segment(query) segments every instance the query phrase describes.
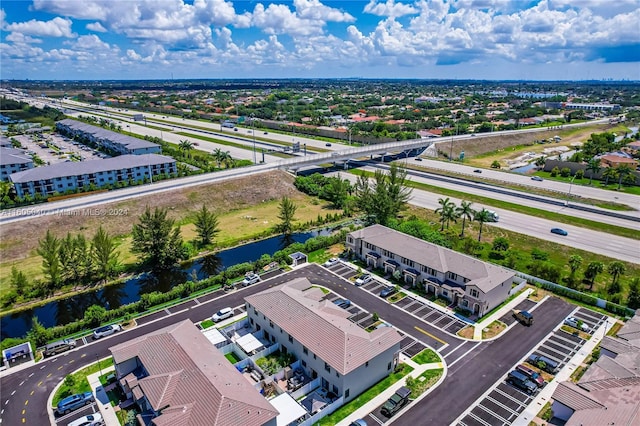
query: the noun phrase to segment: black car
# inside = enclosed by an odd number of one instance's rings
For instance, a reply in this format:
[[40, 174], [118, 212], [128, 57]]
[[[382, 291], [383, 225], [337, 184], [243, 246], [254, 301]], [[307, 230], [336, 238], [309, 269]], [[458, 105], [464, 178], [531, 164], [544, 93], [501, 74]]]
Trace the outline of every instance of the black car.
[[482, 173], [482, 170], [478, 169], [473, 170], [474, 173]]
[[345, 309], [349, 307], [351, 305], [351, 301], [347, 299], [336, 299], [336, 300], [332, 302], [337, 305], [337, 306]]
[[555, 234], [563, 236], [567, 236], [568, 234], [568, 232], [567, 231], [560, 228], [552, 228], [550, 232], [554, 234]]
[[385, 298], [386, 298], [393, 294], [397, 291], [395, 287], [393, 286], [387, 286], [379, 293], [380, 297]]

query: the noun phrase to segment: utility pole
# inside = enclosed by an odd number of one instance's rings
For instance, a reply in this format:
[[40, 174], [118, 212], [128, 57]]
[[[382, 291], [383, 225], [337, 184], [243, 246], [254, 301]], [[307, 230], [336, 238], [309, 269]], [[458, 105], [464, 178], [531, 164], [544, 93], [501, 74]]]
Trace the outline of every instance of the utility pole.
[[254, 164], [257, 164], [256, 153], [256, 146], [255, 127], [255, 114], [253, 113], [251, 113], [252, 130], [253, 138], [253, 160]]

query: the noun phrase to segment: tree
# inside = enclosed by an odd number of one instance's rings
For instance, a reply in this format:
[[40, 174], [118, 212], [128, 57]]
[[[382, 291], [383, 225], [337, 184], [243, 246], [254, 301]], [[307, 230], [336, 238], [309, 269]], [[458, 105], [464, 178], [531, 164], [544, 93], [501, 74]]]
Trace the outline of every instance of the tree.
[[175, 220], [167, 218], [167, 209], [163, 209], [156, 207], [152, 213], [147, 205], [145, 212], [139, 217], [139, 223], [134, 225], [132, 231], [132, 252], [142, 254], [144, 262], [149, 264], [158, 269], [167, 269], [171, 267], [178, 261], [186, 258], [186, 253], [180, 231], [179, 227], [175, 226]]
[[588, 281], [590, 285], [588, 290], [592, 290], [595, 280], [598, 275], [604, 271], [604, 263], [596, 261], [593, 261], [588, 264], [584, 273], [584, 276]]
[[618, 185], [617, 189], [620, 190], [622, 183], [623, 180], [626, 176], [631, 174], [634, 170], [627, 164], [622, 164], [617, 167], [618, 181]]
[[60, 241], [60, 261], [61, 267], [66, 278], [76, 283], [87, 276], [91, 268], [91, 259], [89, 246], [83, 234], [79, 234], [74, 237], [68, 232], [66, 237]]
[[542, 156], [541, 156], [537, 158], [534, 164], [539, 168], [544, 167], [546, 162], [546, 157]]
[[219, 232], [218, 224], [219, 226], [218, 216], [213, 212], [208, 211], [207, 207], [204, 204], [201, 209], [196, 214], [194, 224], [198, 235], [200, 239], [200, 243], [204, 246], [210, 244]]
[[221, 164], [225, 161], [227, 157], [231, 157], [228, 151], [223, 151], [219, 148], [216, 148], [213, 152], [213, 157], [217, 164], [217, 168], [221, 169]]
[[491, 164], [490, 168], [499, 169], [501, 168], [501, 165], [499, 161], [498, 160], [494, 160]]
[[355, 186], [355, 191], [358, 209], [364, 213], [367, 224], [377, 223], [386, 226], [391, 219], [395, 218], [400, 211], [404, 209], [409, 198], [412, 190], [405, 185], [407, 173], [406, 169], [396, 163], [392, 163], [389, 170], [389, 175], [380, 170], [376, 170], [372, 183], [363, 173], [359, 176]]
[[106, 310], [103, 306], [97, 305], [92, 305], [86, 309], [85, 313], [83, 318], [86, 324], [90, 327], [94, 327], [100, 325], [104, 319], [106, 315]]
[[578, 269], [579, 269], [583, 262], [583, 258], [579, 255], [571, 255], [568, 260], [569, 267], [570, 267], [569, 283], [573, 288], [573, 286], [575, 282], [575, 275]]
[[278, 218], [280, 219], [280, 223], [276, 227], [277, 231], [282, 233], [286, 235], [290, 235], [293, 230], [293, 223], [295, 220], [294, 216], [297, 209], [297, 207], [288, 197], [284, 196], [281, 201], [279, 207], [279, 211]]
[[14, 266], [12, 266], [10, 284], [15, 290], [18, 295], [23, 295], [27, 287], [28, 283], [26, 275], [21, 271], [20, 271]]
[[44, 346], [48, 342], [50, 335], [50, 331], [45, 327], [41, 324], [37, 316], [32, 316], [32, 327], [27, 334], [27, 338], [34, 343], [36, 347]]
[[494, 239], [492, 246], [492, 250], [499, 251], [507, 251], [509, 248], [509, 242], [506, 238], [502, 237], [498, 237]]
[[339, 174], [337, 177], [332, 177], [328, 179], [326, 184], [322, 188], [320, 197], [329, 200], [336, 208], [345, 209], [347, 206], [347, 202], [351, 189], [351, 185], [347, 179], [342, 179]]
[[180, 151], [181, 151], [187, 155], [194, 147], [193, 143], [186, 139], [184, 140], [180, 140], [179, 143], [178, 147]]
[[462, 217], [463, 222], [462, 223], [462, 228], [461, 237], [465, 237], [464, 236], [466, 220], [472, 220], [475, 213], [475, 210], [471, 208], [472, 202], [468, 202], [463, 200], [460, 206], [456, 208], [456, 213], [458, 217]]
[[640, 277], [635, 277], [629, 284], [629, 290], [627, 302], [628, 307], [635, 310], [640, 308]]
[[476, 212], [474, 216], [474, 220], [480, 223], [480, 225], [478, 237], [478, 242], [480, 242], [483, 228], [483, 224], [490, 221], [491, 220], [491, 216], [488, 210], [487, 210], [483, 208], [482, 210]]
[[437, 208], [434, 212], [440, 215], [441, 229], [439, 230], [444, 231], [445, 221], [448, 229], [450, 220], [455, 220], [456, 216], [455, 211], [455, 203], [448, 198], [441, 198], [437, 200], [441, 207]]
[[91, 257], [96, 269], [96, 272], [99, 279], [106, 279], [113, 276], [119, 265], [119, 254], [117, 251], [117, 246], [114, 239], [100, 226], [94, 235], [91, 242]]
[[52, 234], [48, 229], [44, 239], [39, 241], [39, 246], [36, 253], [42, 257], [42, 268], [45, 276], [47, 276], [52, 287], [55, 288], [61, 283], [61, 277], [62, 273], [60, 259], [60, 240]]
[[619, 261], [615, 261], [610, 263], [607, 267], [607, 271], [612, 277], [612, 281], [611, 286], [613, 287], [617, 286], [620, 276], [626, 272], [625, 264]]
[[606, 179], [604, 185], [607, 186], [609, 181], [612, 177], [614, 180], [617, 176], [617, 171], [615, 168], [611, 167], [606, 167], [608, 168], [605, 168], [602, 174], [602, 177]]

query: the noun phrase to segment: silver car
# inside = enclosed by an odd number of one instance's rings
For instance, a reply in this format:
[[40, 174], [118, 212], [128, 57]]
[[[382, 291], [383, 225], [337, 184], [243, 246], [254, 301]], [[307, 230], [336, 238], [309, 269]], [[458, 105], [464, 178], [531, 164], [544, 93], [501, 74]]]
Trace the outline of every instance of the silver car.
[[582, 331], [587, 332], [589, 331], [589, 327], [583, 322], [574, 317], [568, 317], [564, 320], [564, 324]]
[[112, 325], [107, 325], [94, 330], [93, 335], [93, 339], [99, 339], [103, 337], [106, 337], [117, 332], [122, 330], [122, 327], [118, 324], [110, 324]]

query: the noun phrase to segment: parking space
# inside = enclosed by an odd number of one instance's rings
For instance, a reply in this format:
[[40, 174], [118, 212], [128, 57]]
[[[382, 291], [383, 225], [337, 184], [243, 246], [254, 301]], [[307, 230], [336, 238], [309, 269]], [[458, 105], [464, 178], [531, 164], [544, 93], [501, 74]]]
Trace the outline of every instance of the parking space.
[[358, 274], [357, 273], [357, 272], [351, 268], [340, 262], [326, 268], [328, 269], [337, 275], [338, 275], [348, 280]]
[[[535, 395], [530, 395], [503, 381], [496, 385], [487, 396], [475, 404], [467, 413], [458, 424], [463, 426], [480, 425], [511, 425], [533, 399]], [[557, 371], [562, 369], [587, 341], [580, 337], [577, 331], [573, 334], [558, 328], [542, 342], [538, 346], [533, 352], [534, 355], [541, 355], [559, 363]], [[589, 327], [590, 334], [606, 320], [605, 316], [584, 308], [579, 308], [570, 315], [582, 321]], [[518, 309], [526, 310], [532, 307], [525, 304], [519, 304]]]
[[[527, 311], [537, 304], [529, 299], [525, 299], [512, 309], [518, 311]], [[500, 320], [508, 326], [516, 322], [516, 319], [511, 311], [500, 318]]]

